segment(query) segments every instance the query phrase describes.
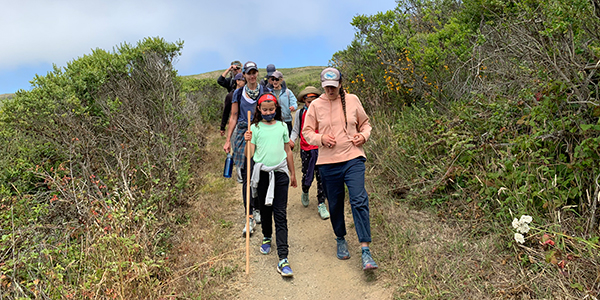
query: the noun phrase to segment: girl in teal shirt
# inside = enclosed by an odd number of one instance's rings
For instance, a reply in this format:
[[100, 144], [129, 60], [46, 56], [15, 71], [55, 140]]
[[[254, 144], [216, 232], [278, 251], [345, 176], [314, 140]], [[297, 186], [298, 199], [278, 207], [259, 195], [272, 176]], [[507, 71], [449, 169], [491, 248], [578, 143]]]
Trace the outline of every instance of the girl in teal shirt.
[[255, 164], [251, 178], [252, 196], [258, 196], [259, 205], [262, 218], [262, 232], [264, 237], [259, 251], [265, 255], [270, 253], [273, 231], [272, 224], [274, 219], [277, 250], [279, 258], [277, 269], [280, 274], [285, 277], [292, 277], [293, 273], [288, 260], [288, 239], [287, 216], [288, 186], [297, 187], [292, 153], [290, 145], [288, 128], [281, 118], [281, 109], [275, 96], [269, 92], [260, 96], [258, 100], [255, 115], [252, 121], [251, 130], [246, 132], [245, 140], [250, 142], [250, 155], [253, 159]]

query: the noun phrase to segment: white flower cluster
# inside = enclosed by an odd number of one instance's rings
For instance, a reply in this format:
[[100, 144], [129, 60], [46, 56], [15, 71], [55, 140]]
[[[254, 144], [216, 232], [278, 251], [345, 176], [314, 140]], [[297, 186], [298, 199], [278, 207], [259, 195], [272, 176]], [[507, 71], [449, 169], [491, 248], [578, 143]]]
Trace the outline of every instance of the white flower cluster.
[[531, 216], [526, 215], [522, 215], [520, 219], [516, 219], [516, 218], [512, 221], [512, 225], [517, 231], [518, 232], [514, 234], [514, 239], [519, 243], [523, 244], [525, 241], [523, 234], [529, 232], [530, 228], [529, 225], [532, 221], [533, 220]]

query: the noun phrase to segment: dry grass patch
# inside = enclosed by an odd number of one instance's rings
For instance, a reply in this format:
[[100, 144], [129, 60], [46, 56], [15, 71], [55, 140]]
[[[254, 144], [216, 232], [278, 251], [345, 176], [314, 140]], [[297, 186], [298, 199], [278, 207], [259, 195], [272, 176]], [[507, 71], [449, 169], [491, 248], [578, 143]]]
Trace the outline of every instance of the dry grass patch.
[[239, 185], [232, 179], [222, 178], [221, 162], [225, 156], [221, 149], [223, 141], [221, 137], [206, 132], [208, 144], [202, 155], [202, 161], [198, 162], [195, 170], [193, 195], [190, 207], [185, 208], [190, 219], [178, 228], [179, 232], [173, 239], [174, 249], [171, 263], [172, 275], [161, 287], [161, 294], [167, 299], [173, 298], [180, 299], [214, 299], [233, 298], [236, 292], [230, 285], [243, 268], [245, 251], [240, 240], [241, 232], [238, 228], [235, 210], [230, 209], [239, 205], [238, 189]]

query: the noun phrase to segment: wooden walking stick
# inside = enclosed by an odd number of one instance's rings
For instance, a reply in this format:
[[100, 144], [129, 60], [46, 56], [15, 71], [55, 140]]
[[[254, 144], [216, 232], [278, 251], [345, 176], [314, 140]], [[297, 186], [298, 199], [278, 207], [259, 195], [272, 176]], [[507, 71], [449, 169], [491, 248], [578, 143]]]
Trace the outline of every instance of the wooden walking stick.
[[[246, 162], [247, 160], [246, 169], [247, 180], [246, 207], [246, 275], [250, 274], [249, 273], [250, 257], [250, 233], [249, 222], [250, 208], [251, 194], [250, 183], [250, 172], [251, 164], [250, 159], [251, 161], [250, 152], [249, 141], [246, 141], [245, 150], [246, 148]], [[250, 125], [251, 113], [249, 110], [247, 113], [248, 127], [248, 131], [250, 131]]]

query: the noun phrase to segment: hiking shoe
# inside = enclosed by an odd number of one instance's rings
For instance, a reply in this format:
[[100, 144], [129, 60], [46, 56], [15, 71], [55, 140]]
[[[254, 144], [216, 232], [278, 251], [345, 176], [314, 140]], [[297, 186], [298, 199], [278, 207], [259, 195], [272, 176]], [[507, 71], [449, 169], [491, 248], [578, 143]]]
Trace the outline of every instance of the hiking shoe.
[[309, 204], [309, 194], [303, 192], [301, 197], [301, 201], [304, 207], [307, 207]]
[[237, 175], [237, 182], [239, 183], [243, 183], [243, 179], [241, 170], [240, 168], [236, 168], [237, 172], [236, 171]]
[[322, 203], [318, 205], [318, 212], [321, 218], [324, 220], [328, 219], [330, 216], [330, 215], [326, 207], [325, 203]]
[[[251, 235], [254, 231], [255, 225], [256, 227], [256, 223], [254, 219], [255, 218], [249, 218], [249, 222], [250, 232]], [[246, 225], [243, 230], [243, 236], [245, 236], [247, 230]]]
[[362, 264], [363, 270], [371, 270], [376, 269], [379, 267], [378, 266], [371, 256], [369, 248], [363, 248], [362, 251]]
[[260, 252], [265, 255], [269, 254], [271, 250], [271, 245], [272, 239], [270, 238], [265, 238], [267, 237], [263, 238], [262, 244], [260, 247]]
[[261, 215], [259, 210], [254, 210], [253, 213], [254, 220], [256, 221], [256, 224], [261, 224]]
[[337, 258], [341, 260], [345, 260], [350, 258], [350, 254], [348, 250], [348, 246], [346, 241], [344, 237], [338, 237], [337, 239], [336, 237], [337, 245]]
[[291, 269], [287, 258], [283, 258], [285, 259], [280, 260], [277, 267], [277, 271], [281, 274], [282, 277], [292, 277], [293, 275], [292, 269]]

